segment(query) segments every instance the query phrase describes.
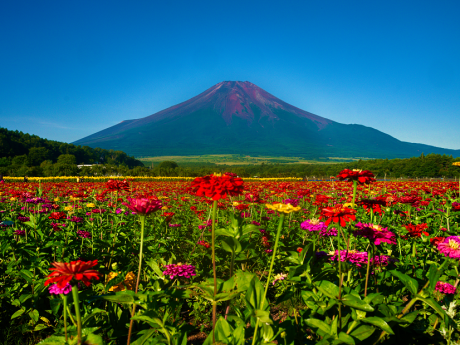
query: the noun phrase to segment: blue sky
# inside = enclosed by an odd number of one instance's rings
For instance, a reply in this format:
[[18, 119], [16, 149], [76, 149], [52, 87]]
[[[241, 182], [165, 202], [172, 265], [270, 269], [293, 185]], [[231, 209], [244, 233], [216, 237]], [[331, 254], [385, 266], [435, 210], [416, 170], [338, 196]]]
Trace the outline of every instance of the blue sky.
[[144, 117], [188, 99], [224, 80], [250, 81], [288, 103], [321, 116], [343, 123], [355, 123], [373, 127], [404, 141], [421, 143], [460, 150], [460, 1], [306, 1], [113, 1], [93, 1], [2, 1], [0, 8], [0, 126], [33, 134], [54, 140], [71, 142], [128, 119]]

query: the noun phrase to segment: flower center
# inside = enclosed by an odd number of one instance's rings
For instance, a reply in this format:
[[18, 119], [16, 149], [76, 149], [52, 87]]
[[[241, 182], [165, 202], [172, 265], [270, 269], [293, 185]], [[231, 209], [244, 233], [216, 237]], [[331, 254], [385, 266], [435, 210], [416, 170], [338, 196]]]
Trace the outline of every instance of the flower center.
[[454, 240], [449, 240], [449, 247], [452, 249], [459, 249], [460, 245], [460, 243], [459, 243]]

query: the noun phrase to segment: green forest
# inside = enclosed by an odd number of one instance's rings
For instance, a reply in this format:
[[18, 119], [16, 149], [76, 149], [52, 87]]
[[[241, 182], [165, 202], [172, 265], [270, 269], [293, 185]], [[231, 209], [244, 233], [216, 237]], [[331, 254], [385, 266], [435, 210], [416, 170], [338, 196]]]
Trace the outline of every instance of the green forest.
[[[242, 177], [258, 177], [262, 178], [277, 177], [328, 178], [336, 175], [344, 168], [368, 170], [372, 171], [379, 179], [412, 178], [451, 178], [460, 176], [460, 167], [453, 166], [452, 163], [460, 160], [449, 155], [432, 154], [404, 159], [384, 159], [362, 160], [352, 162], [328, 164], [286, 164], [278, 163], [242, 165], [226, 165], [210, 163], [178, 163], [171, 161], [166, 161], [159, 163], [148, 163], [147, 167], [140, 161], [121, 151], [108, 150], [70, 144], [44, 139], [37, 136], [0, 128], [0, 173], [5, 176], [98, 176], [111, 175], [134, 176], [201, 176], [216, 172], [233, 172]], [[93, 166], [76, 167], [81, 164]]]
[[143, 166], [143, 163], [121, 151], [108, 150], [97, 148], [91, 148], [87, 146], [78, 146], [66, 143], [44, 139], [37, 136], [24, 133], [17, 131], [13, 131], [0, 127], [0, 173], [6, 176], [59, 176], [66, 175], [71, 176], [79, 173], [78, 164], [104, 164], [118, 167], [121, 169], [129, 170], [137, 166]]

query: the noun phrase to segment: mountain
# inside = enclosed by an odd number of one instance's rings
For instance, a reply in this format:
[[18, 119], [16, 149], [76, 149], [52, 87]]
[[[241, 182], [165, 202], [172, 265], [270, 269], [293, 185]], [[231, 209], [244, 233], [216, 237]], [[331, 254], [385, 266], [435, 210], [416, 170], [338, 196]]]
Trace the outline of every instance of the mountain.
[[296, 156], [308, 158], [340, 157], [404, 158], [433, 153], [460, 156], [460, 150], [445, 149], [427, 145], [404, 142], [370, 127], [354, 124], [346, 125], [319, 116], [297, 108], [279, 99], [252, 83], [236, 81], [224, 81], [208, 89], [202, 93], [184, 102], [143, 118], [128, 120], [79, 140], [73, 144], [123, 151], [135, 156], [198, 155], [207, 154], [235, 154], [281, 156]]

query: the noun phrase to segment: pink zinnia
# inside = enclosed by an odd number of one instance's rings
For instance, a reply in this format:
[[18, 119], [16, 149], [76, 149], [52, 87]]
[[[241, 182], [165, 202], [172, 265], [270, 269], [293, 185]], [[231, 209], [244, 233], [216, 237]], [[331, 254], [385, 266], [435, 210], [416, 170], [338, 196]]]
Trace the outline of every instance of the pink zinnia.
[[452, 236], [448, 237], [442, 242], [438, 244], [438, 250], [447, 257], [459, 259], [460, 257], [460, 237], [458, 236]]
[[166, 276], [170, 276], [170, 279], [172, 279], [176, 276], [188, 278], [191, 278], [192, 276], [196, 276], [195, 267], [196, 266], [190, 265], [175, 264], [172, 264], [168, 265], [163, 266], [166, 270], [162, 273]]
[[396, 244], [395, 238], [395, 234], [389, 231], [388, 232], [388, 228], [384, 228], [379, 225], [374, 224], [370, 223], [366, 224], [360, 222], [355, 225], [359, 230], [354, 231], [354, 236], [361, 236], [367, 238], [376, 245], [379, 245], [384, 242], [391, 244]]
[[68, 282], [63, 288], [59, 288], [57, 284], [53, 284], [48, 287], [49, 289], [50, 294], [54, 294], [59, 295], [57, 294], [62, 294], [66, 295], [71, 292], [72, 288], [72, 287]]
[[456, 292], [456, 288], [452, 285], [451, 284], [439, 281], [436, 284], [435, 290], [445, 294], [453, 294]]
[[300, 229], [311, 231], [323, 231], [327, 230], [327, 227], [324, 222], [319, 221], [319, 220], [314, 218], [314, 219], [307, 220], [301, 223], [300, 227], [302, 228]]
[[151, 213], [161, 209], [162, 207], [161, 201], [144, 198], [139, 198], [135, 199], [129, 198], [127, 199], [129, 203], [125, 204], [132, 212], [134, 212], [139, 215], [148, 215]]

